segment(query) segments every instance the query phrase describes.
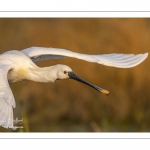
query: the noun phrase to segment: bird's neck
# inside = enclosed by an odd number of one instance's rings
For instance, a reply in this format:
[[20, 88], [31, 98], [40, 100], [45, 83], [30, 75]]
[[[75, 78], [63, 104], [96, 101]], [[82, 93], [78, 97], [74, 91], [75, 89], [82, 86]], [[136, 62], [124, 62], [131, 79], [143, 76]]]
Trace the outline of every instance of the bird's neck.
[[54, 82], [56, 80], [56, 76], [57, 72], [56, 71], [55, 66], [51, 66], [49, 67], [45, 67], [41, 68], [41, 67], [32, 68], [27, 78], [29, 80], [31, 80], [37, 82], [41, 82], [45, 83], [50, 82]]

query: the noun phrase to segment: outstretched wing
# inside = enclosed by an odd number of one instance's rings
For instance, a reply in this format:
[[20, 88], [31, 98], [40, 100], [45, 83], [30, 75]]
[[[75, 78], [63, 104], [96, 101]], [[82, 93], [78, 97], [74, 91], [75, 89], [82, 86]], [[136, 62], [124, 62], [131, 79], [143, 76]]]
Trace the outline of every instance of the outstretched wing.
[[12, 68], [11, 67], [10, 65], [0, 65], [0, 126], [3, 126], [5, 128], [13, 128], [14, 130], [13, 123], [13, 109], [12, 107], [16, 108], [15, 107], [15, 102], [13, 94], [9, 86], [7, 78], [8, 71]]
[[147, 58], [148, 54], [149, 53], [141, 54], [136, 54], [138, 55], [130, 54], [108, 54], [94, 55], [82, 54], [78, 53], [63, 49], [53, 48], [34, 47], [33, 47], [29, 48], [22, 50], [22, 52], [28, 55], [34, 62], [38, 61], [54, 59], [62, 58], [66, 57], [70, 57], [80, 59], [91, 62], [93, 62], [104, 65], [109, 66], [121, 68], [128, 68], [133, 67], [139, 64]]

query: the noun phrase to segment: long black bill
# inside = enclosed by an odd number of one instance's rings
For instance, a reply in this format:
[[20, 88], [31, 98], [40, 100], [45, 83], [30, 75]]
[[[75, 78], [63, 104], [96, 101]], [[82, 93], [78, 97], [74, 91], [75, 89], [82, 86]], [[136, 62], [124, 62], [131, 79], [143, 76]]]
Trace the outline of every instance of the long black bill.
[[98, 91], [103, 93], [104, 94], [109, 95], [109, 91], [106, 90], [97, 86], [90, 83], [84, 80], [76, 75], [72, 72], [68, 72], [68, 74], [70, 78], [78, 81], [90, 86]]

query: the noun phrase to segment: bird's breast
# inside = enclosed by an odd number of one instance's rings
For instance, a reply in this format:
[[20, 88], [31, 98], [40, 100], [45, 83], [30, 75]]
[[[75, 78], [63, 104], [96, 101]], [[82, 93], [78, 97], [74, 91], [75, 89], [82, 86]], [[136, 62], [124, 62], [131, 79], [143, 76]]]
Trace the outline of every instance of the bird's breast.
[[8, 78], [9, 82], [15, 82], [23, 80], [25, 80], [27, 76], [27, 70], [24, 68], [16, 68], [18, 69], [13, 69], [8, 72]]
[[24, 78], [25, 76], [26, 78], [27, 72], [27, 70], [23, 68], [20, 68], [17, 72], [18, 77]]

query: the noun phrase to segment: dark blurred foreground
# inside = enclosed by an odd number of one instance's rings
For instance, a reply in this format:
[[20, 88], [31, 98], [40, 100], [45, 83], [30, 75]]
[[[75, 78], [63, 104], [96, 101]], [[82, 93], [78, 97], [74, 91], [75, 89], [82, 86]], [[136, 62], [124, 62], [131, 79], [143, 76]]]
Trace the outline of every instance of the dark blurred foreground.
[[[149, 68], [150, 61], [149, 56], [143, 63], [133, 68], [127, 69], [121, 69], [108, 67], [71, 58], [41, 62], [36, 63], [40, 66], [46, 66], [58, 64], [65, 64], [71, 67], [76, 74], [85, 79], [97, 85], [110, 91], [110, 95], [106, 96], [98, 92], [87, 86], [72, 80], [57, 81], [53, 84], [36, 83], [31, 81], [26, 81], [10, 84], [16, 100], [17, 106], [14, 110], [14, 119], [23, 119], [23, 129], [19, 128], [15, 131], [34, 132], [116, 132], [150, 132], [150, 96], [149, 92], [150, 86], [150, 66]], [[0, 47], [1, 53], [10, 50], [15, 49], [20, 50], [29, 47], [36, 46], [62, 48], [82, 53], [94, 54], [113, 53], [135, 53], [133, 54], [149, 52], [150, 48], [150, 19], [77, 19], [11, 19], [0, 19]], [[9, 132], [14, 130], [1, 128], [0, 126], [0, 131]]]

